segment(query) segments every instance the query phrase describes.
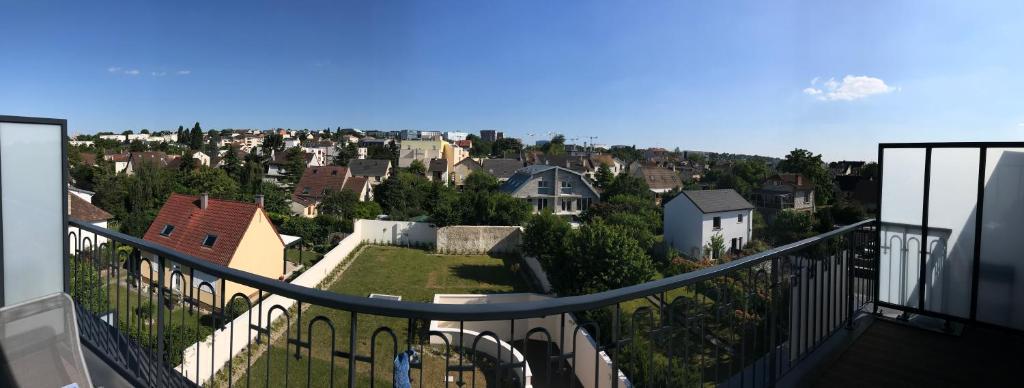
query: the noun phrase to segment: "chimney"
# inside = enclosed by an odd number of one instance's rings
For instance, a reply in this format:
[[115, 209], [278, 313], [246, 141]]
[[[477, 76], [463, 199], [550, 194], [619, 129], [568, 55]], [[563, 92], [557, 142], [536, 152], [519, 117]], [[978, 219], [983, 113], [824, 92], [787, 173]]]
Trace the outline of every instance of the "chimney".
[[202, 193], [199, 198], [200, 202], [200, 208], [205, 211], [208, 207], [209, 196], [208, 193]]
[[255, 202], [258, 208], [264, 208], [264, 196], [261, 194], [256, 194], [254, 197]]
[[802, 186], [802, 174], [797, 174], [796, 177], [796, 182], [797, 186]]

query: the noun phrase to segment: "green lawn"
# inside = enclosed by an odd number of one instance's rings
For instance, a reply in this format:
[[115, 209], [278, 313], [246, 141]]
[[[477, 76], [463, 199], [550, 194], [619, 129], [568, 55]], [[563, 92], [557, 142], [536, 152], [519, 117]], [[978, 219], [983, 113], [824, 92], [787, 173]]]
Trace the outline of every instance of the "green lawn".
[[[334, 292], [365, 297], [371, 293], [401, 295], [404, 301], [431, 302], [435, 293], [497, 293], [530, 291], [522, 275], [515, 272], [517, 259], [477, 255], [438, 255], [415, 249], [371, 246], [365, 248], [354, 260], [352, 264], [329, 289]], [[308, 349], [301, 349], [301, 359], [295, 359], [295, 345], [286, 345], [282, 340], [275, 341], [270, 352], [269, 384], [266, 384], [268, 370], [266, 353], [261, 356], [250, 369], [250, 375], [242, 377], [238, 384], [245, 384], [247, 376], [252, 387], [283, 386], [286, 379], [298, 385], [304, 385], [307, 378], [307, 368], [312, 368], [314, 386], [329, 386], [331, 334], [326, 324], [316, 323], [312, 342], [313, 363], [307, 355]], [[376, 330], [384, 330], [377, 333], [374, 378], [379, 386], [391, 386], [392, 360], [395, 355], [393, 347], [404, 350], [408, 339], [408, 320], [360, 314], [356, 319], [358, 355], [371, 355], [371, 340]], [[313, 306], [301, 315], [302, 341], [308, 341], [310, 319], [319, 316], [329, 318], [336, 331], [333, 343], [336, 351], [349, 351], [348, 335], [351, 321], [349, 312]], [[443, 385], [444, 356], [429, 346], [422, 349], [416, 344], [415, 349], [425, 354], [424, 386]], [[334, 386], [347, 386], [348, 359], [334, 357]], [[357, 368], [357, 385], [362, 386], [369, 384], [371, 369], [369, 364], [360, 362]], [[478, 386], [487, 386], [482, 373], [477, 373]], [[294, 323], [290, 328], [289, 336], [295, 339], [297, 327]], [[449, 362], [458, 364], [458, 355], [453, 355]], [[419, 327], [426, 326], [430, 322], [414, 322]], [[418, 381], [420, 377], [417, 370], [414, 379]], [[467, 381], [471, 378], [468, 372], [464, 377]], [[384, 328], [389, 328], [393, 338]], [[286, 356], [289, 364], [285, 369]]]
[[293, 263], [302, 265], [307, 269], [318, 261], [323, 257], [323, 254], [307, 249], [303, 249], [300, 261], [300, 250], [297, 248], [289, 248], [286, 252], [286, 260]]

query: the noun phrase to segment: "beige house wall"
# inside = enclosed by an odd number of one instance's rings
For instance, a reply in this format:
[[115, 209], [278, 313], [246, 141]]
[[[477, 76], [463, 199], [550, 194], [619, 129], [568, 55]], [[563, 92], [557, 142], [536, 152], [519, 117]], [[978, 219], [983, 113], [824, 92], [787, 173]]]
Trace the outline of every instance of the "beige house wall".
[[[229, 267], [257, 275], [277, 280], [283, 274], [284, 256], [284, 245], [269, 219], [263, 211], [257, 211], [253, 217], [233, 257], [229, 263]], [[256, 293], [256, 289], [229, 282], [225, 289], [225, 295], [229, 297], [237, 292], [248, 296], [252, 299]]]
[[[277, 280], [283, 274], [284, 245], [264, 212], [260, 211], [255, 213], [228, 267]], [[178, 292], [185, 298], [191, 297], [208, 306], [221, 306], [221, 281], [210, 276], [206, 281], [213, 286], [214, 293], [210, 293], [209, 286], [203, 284], [201, 288], [193, 288], [192, 273], [189, 267], [167, 259], [165, 265], [164, 275], [165, 287]], [[224, 287], [224, 302], [230, 301], [231, 296], [240, 293], [248, 296], [251, 301], [256, 297], [257, 289], [229, 282]], [[147, 253], [146, 256], [154, 265], [152, 270], [147, 262], [141, 262], [140, 269], [142, 278], [148, 281], [151, 273], [154, 274], [159, 267], [156, 255]], [[196, 270], [194, 282], [196, 286], [201, 285], [204, 275]], [[174, 274], [175, 269], [183, 274], [179, 280]]]

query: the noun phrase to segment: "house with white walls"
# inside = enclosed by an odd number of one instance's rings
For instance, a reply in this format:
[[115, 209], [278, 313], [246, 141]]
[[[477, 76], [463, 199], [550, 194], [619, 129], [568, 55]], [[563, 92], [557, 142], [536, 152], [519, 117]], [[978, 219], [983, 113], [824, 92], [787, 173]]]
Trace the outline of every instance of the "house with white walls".
[[720, 189], [718, 190], [692, 190], [684, 191], [666, 204], [664, 211], [664, 239], [671, 246], [680, 252], [692, 258], [707, 256], [713, 256], [713, 252], [705, 252], [705, 248], [711, 241], [712, 236], [719, 235], [723, 237], [726, 251], [738, 251], [752, 239], [752, 224], [751, 220], [754, 207], [733, 189]]

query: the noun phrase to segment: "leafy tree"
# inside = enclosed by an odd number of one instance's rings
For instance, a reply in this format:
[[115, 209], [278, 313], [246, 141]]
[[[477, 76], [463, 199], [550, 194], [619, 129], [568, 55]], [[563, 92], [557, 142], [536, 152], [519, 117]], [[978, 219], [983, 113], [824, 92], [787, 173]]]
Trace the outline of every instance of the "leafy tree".
[[705, 245], [704, 250], [704, 254], [706, 258], [714, 259], [718, 259], [722, 258], [725, 252], [725, 246], [724, 237], [720, 233], [716, 233], [711, 236], [709, 242]]
[[360, 202], [357, 194], [350, 190], [329, 190], [322, 199], [318, 209], [319, 214], [324, 214], [335, 215], [347, 219], [352, 219]]
[[233, 179], [223, 170], [206, 166], [202, 166], [191, 171], [184, 175], [183, 182], [185, 192], [194, 195], [208, 192], [211, 197], [226, 199], [235, 199], [239, 197], [239, 187], [237, 182]]
[[183, 126], [179, 126], [177, 130], [177, 143], [185, 145], [191, 144], [190, 136], [190, 132], [185, 130]]
[[611, 183], [607, 186], [602, 194], [602, 199], [606, 200], [615, 196], [622, 195], [629, 195], [644, 198], [648, 198], [653, 200], [653, 194], [650, 190], [644, 179], [627, 174], [620, 174], [613, 179]]
[[609, 186], [615, 178], [615, 176], [612, 172], [610, 168], [607, 164], [602, 163], [595, 174], [595, 179], [596, 183], [599, 188], [605, 188]]
[[637, 243], [621, 227], [595, 222], [585, 224], [578, 229], [571, 230], [563, 242], [564, 248], [558, 258], [549, 263], [551, 267], [546, 268], [555, 290], [562, 295], [580, 295], [600, 292], [646, 282], [654, 276], [655, 272], [652, 260]]
[[433, 206], [430, 213], [430, 218], [432, 222], [441, 227], [461, 224], [465, 222], [465, 208], [461, 202], [461, 198], [459, 194], [451, 190], [438, 191], [433, 199]]
[[492, 143], [490, 154], [495, 157], [504, 157], [510, 154], [517, 154], [523, 150], [523, 144], [518, 138], [501, 138]]
[[484, 140], [478, 136], [474, 134], [467, 135], [467, 140], [469, 140], [473, 143], [470, 149], [470, 156], [475, 157], [487, 157], [491, 155], [493, 150], [493, 143]]
[[315, 243], [320, 235], [319, 227], [317, 223], [314, 219], [297, 216], [290, 216], [292, 217], [287, 217], [281, 225], [281, 232], [285, 234], [297, 236], [310, 243]]
[[654, 234], [660, 234], [662, 227], [662, 213], [660, 208], [652, 201], [647, 198], [633, 195], [619, 194], [609, 198], [603, 202], [596, 203], [590, 206], [580, 217], [586, 222], [590, 222], [599, 219], [603, 219], [607, 222], [613, 223], [616, 214], [623, 213], [634, 215], [638, 217], [643, 228]]
[[474, 170], [464, 180], [463, 190], [467, 192], [493, 192], [498, 191], [499, 185], [497, 178], [483, 170]]
[[230, 146], [227, 151], [224, 157], [222, 167], [228, 174], [236, 179], [240, 179], [241, 171], [241, 162], [238, 157], [237, 152], [237, 147], [233, 146]]
[[202, 148], [203, 142], [203, 138], [204, 134], [200, 126], [199, 122], [196, 122], [190, 133], [189, 138], [189, 142], [190, 149], [194, 150], [198, 150]]
[[553, 260], [560, 254], [566, 236], [572, 228], [566, 220], [553, 214], [549, 208], [530, 217], [524, 226], [523, 239], [523, 249], [526, 254], [536, 257], [546, 269], [554, 266]]
[[192, 170], [196, 165], [196, 161], [193, 157], [191, 152], [187, 152], [181, 156], [181, 160], [179, 166], [179, 171], [186, 173]]
[[136, 140], [132, 140], [129, 144], [129, 151], [132, 152], [143, 152], [148, 150], [148, 146], [143, 142], [141, 140], [135, 139]]
[[410, 164], [408, 168], [407, 167], [408, 172], [416, 175], [425, 176], [426, 172], [426, 168], [423, 162], [419, 160], [413, 160]]
[[842, 225], [852, 224], [863, 220], [867, 218], [866, 212], [859, 203], [851, 201], [839, 201], [827, 210], [831, 215], [835, 223]]
[[542, 150], [549, 155], [560, 155], [565, 154], [565, 136], [561, 134], [557, 134], [550, 141], [542, 146]]
[[875, 162], [870, 162], [862, 166], [860, 174], [866, 178], [871, 180], [875, 180], [879, 179], [878, 172], [878, 164]]
[[264, 153], [269, 155], [271, 151], [280, 151], [284, 150], [284, 141], [283, 136], [276, 133], [272, 133], [264, 137], [263, 142], [261, 146], [265, 152]]
[[784, 160], [780, 161], [777, 167], [781, 172], [796, 173], [801, 174], [815, 184], [815, 195], [816, 203], [820, 205], [831, 203], [834, 197], [832, 178], [820, 154], [816, 155], [809, 151], [804, 149], [795, 149], [788, 154]]
[[376, 187], [374, 193], [374, 198], [385, 212], [393, 219], [398, 220], [419, 216], [428, 213], [422, 206], [426, 200], [426, 188], [429, 184], [425, 177], [413, 174], [406, 171], [398, 171]]
[[485, 225], [520, 225], [526, 221], [531, 214], [532, 210], [528, 203], [518, 198], [513, 197], [505, 193], [491, 193], [493, 204], [493, 211], [487, 219]]
[[284, 181], [292, 185], [297, 184], [305, 170], [307, 165], [305, 154], [300, 147], [296, 146], [285, 150], [286, 154], [285, 174]]
[[751, 221], [752, 227], [752, 235], [754, 239], [763, 238], [770, 238], [768, 235], [769, 232], [767, 224], [764, 217], [760, 211], [754, 210], [752, 213]]
[[786, 209], [778, 212], [770, 227], [771, 235], [776, 245], [782, 245], [794, 242], [809, 237], [814, 234], [813, 228], [814, 224], [810, 213]]
[[[238, 168], [238, 180], [240, 185], [240, 189], [244, 192], [251, 193], [255, 193], [263, 190], [263, 179], [265, 168], [262, 157], [256, 153], [255, 149], [245, 156], [244, 164]], [[226, 167], [224, 171], [229, 171]]]
[[347, 166], [350, 160], [357, 157], [357, 146], [353, 143], [348, 143], [350, 144], [338, 146], [337, 149], [336, 155], [333, 162], [335, 165], [342, 166]]

